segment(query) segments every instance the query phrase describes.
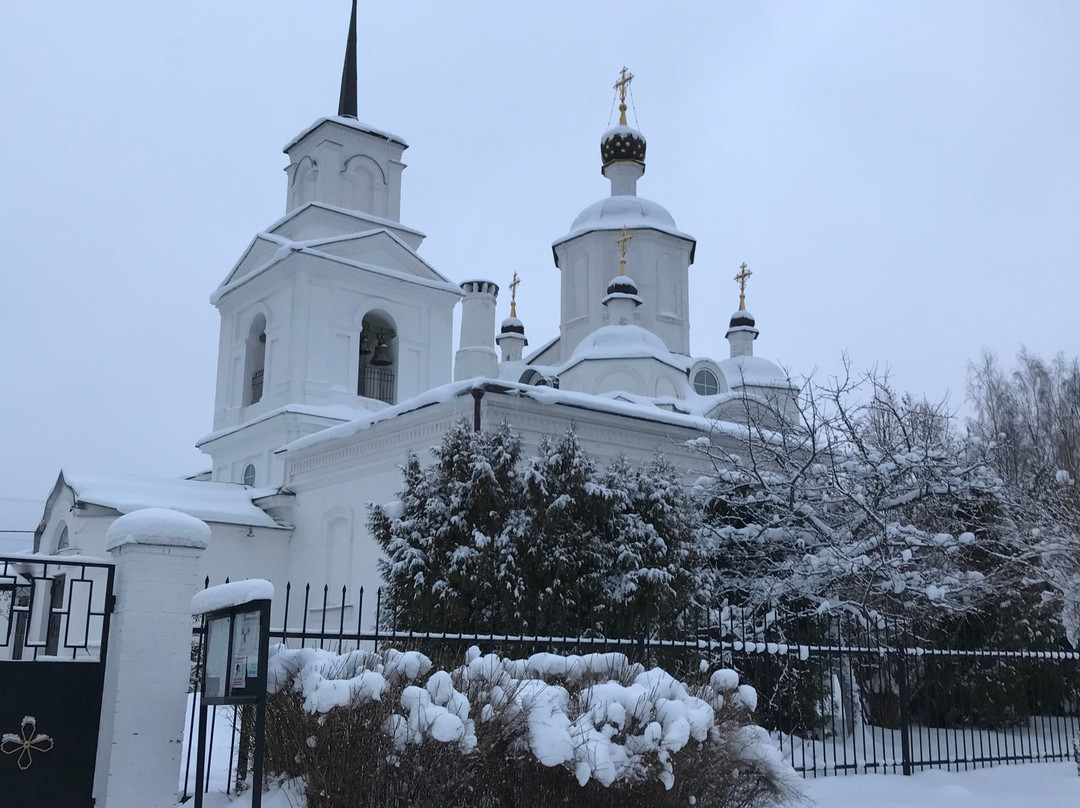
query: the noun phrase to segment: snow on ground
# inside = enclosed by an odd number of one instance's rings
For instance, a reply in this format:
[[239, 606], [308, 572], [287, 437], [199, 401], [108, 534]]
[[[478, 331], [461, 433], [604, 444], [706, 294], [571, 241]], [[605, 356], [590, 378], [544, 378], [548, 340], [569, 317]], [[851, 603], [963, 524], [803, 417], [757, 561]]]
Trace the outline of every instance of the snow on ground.
[[[806, 794], [814, 802], [802, 804], [817, 808], [1019, 808], [1032, 804], [1040, 808], [1080, 808], [1080, 779], [1075, 763], [1042, 763], [997, 767], [964, 772], [926, 771], [907, 777], [896, 775], [858, 775], [805, 780]], [[304, 801], [296, 781], [276, 786], [263, 795], [262, 808], [304, 808]], [[237, 798], [211, 791], [204, 801], [205, 808], [250, 808], [250, 795]]]
[[1040, 808], [1080, 808], [1080, 779], [1075, 763], [1040, 763], [989, 768], [964, 772], [926, 771], [907, 777], [896, 775], [861, 775], [812, 779], [806, 780], [806, 793], [818, 808], [862, 808], [867, 805], [876, 808], [1017, 808], [1033, 804]]

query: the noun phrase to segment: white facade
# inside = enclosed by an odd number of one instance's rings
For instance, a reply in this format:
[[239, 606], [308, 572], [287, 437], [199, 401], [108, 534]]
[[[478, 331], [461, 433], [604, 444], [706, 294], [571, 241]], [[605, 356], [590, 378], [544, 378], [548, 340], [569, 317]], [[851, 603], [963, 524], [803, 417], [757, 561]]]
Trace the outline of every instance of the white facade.
[[[514, 317], [504, 320], [496, 341], [497, 285], [490, 281], [450, 282], [418, 254], [424, 234], [399, 222], [404, 141], [347, 118], [323, 118], [287, 145], [286, 215], [255, 238], [210, 299], [221, 315], [213, 430], [196, 443], [211, 458], [211, 471], [197, 480], [153, 481], [61, 475], [47, 505], [34, 550], [103, 555], [108, 527], [119, 515], [147, 507], [172, 508], [207, 521], [213, 536], [199, 563], [211, 582], [257, 576], [276, 582], [279, 602], [288, 583], [310, 583], [353, 624], [360, 586], [368, 613], [379, 585], [379, 551], [368, 530], [368, 504], [395, 500], [402, 484], [400, 469], [411, 451], [424, 458], [452, 424], [463, 418], [479, 429], [509, 422], [531, 452], [544, 435], [562, 435], [570, 426], [601, 464], [623, 454], [637, 461], [660, 451], [694, 477], [702, 459], [682, 444], [706, 432], [720, 440], [750, 413], [790, 411], [794, 389], [778, 367], [752, 354], [753, 332], [732, 320], [732, 357], [722, 361], [692, 356], [689, 340], [689, 269], [696, 245], [663, 207], [635, 195], [644, 167], [644, 139], [632, 130], [608, 132], [605, 143], [628, 132], [640, 140], [640, 159], [609, 161], [604, 170], [612, 195], [584, 210], [552, 248], [563, 286], [559, 338], [524, 359], [525, 325]], [[456, 364], [452, 356], [452, 313], [460, 300], [462, 322]], [[625, 258], [628, 278], [620, 275], [623, 228], [631, 236]]]

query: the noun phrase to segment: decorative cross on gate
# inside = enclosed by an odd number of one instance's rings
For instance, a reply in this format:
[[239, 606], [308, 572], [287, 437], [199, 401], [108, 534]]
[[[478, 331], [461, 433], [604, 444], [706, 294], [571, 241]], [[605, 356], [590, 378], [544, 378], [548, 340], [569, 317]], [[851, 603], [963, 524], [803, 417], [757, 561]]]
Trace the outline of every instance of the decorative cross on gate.
[[20, 734], [4, 733], [0, 738], [0, 751], [8, 755], [19, 753], [17, 764], [19, 769], [25, 771], [33, 764], [33, 752], [43, 753], [53, 749], [53, 739], [49, 736], [37, 733], [36, 717], [27, 716], [22, 719]]

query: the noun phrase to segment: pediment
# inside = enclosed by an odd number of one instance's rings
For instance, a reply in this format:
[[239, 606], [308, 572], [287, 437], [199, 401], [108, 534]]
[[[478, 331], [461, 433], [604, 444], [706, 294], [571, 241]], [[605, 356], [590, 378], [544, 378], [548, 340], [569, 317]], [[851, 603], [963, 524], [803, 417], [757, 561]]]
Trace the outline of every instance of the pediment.
[[375, 268], [384, 268], [394, 272], [440, 282], [447, 282], [445, 278], [401, 241], [386, 230], [371, 232], [307, 243], [308, 252], [324, 253]]
[[419, 248], [425, 237], [423, 233], [398, 222], [381, 218], [353, 210], [312, 202], [291, 212], [268, 228], [269, 233], [295, 241], [309, 241], [346, 236], [384, 229], [392, 233], [414, 251]]
[[284, 243], [265, 234], [259, 234], [252, 241], [240, 259], [220, 285], [219, 290], [248, 275], [272, 261], [282, 247]]

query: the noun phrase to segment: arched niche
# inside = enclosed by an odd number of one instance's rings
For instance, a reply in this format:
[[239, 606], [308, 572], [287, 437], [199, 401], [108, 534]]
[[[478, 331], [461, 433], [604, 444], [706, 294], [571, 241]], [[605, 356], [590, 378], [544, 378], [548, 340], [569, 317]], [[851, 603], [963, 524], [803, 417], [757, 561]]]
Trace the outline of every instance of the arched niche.
[[362, 320], [359, 347], [357, 383], [357, 395], [382, 401], [388, 404], [396, 403], [397, 393], [399, 346], [396, 323], [389, 314], [381, 310], [371, 310], [365, 314]]
[[324, 539], [325, 553], [324, 581], [327, 588], [327, 604], [343, 605], [342, 596], [343, 586], [346, 590], [346, 598], [352, 598], [348, 590], [351, 584], [354, 557], [353, 516], [351, 509], [343, 507], [336, 507], [325, 513], [322, 519], [322, 534]]
[[242, 380], [243, 388], [243, 406], [249, 406], [259, 402], [263, 396], [265, 381], [266, 335], [267, 322], [265, 314], [259, 313], [254, 316], [249, 326], [245, 344], [245, 354], [244, 375]]
[[289, 197], [290, 209], [299, 207], [313, 200], [315, 195], [315, 189], [318, 170], [316, 162], [308, 156], [304, 156], [299, 162], [290, 168], [290, 178]]
[[369, 156], [360, 154], [349, 158], [345, 163], [342, 170], [343, 189], [342, 194], [342, 206], [348, 208], [386, 217], [387, 195], [387, 184], [385, 175], [381, 166]]

